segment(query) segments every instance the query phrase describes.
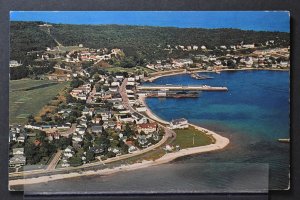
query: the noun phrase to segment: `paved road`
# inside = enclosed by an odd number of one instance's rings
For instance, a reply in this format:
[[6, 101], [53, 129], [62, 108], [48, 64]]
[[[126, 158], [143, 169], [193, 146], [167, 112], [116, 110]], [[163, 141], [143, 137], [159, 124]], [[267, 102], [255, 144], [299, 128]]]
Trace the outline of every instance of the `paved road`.
[[71, 128], [64, 132], [61, 132], [60, 135], [62, 136], [67, 137], [71, 134], [75, 132], [77, 124], [75, 123], [74, 122], [71, 126]]
[[54, 170], [60, 159], [62, 154], [62, 150], [58, 150], [58, 151], [55, 155], [52, 160], [47, 167], [46, 170]]
[[96, 87], [94, 86], [92, 90], [89, 94], [88, 99], [86, 101], [87, 105], [88, 104], [92, 103], [92, 96], [93, 98], [96, 92]]
[[[139, 113], [135, 110], [130, 106], [126, 91], [126, 85], [129, 79], [125, 78], [120, 87], [119, 90], [120, 95], [121, 95], [124, 107], [129, 110], [133, 113]], [[166, 134], [165, 136], [168, 137], [176, 137], [176, 133], [173, 130], [169, 129], [163, 125], [159, 123], [158, 124], [159, 126], [164, 129]], [[140, 113], [138, 114], [140, 114], [147, 118], [149, 118], [149, 117], [144, 115]], [[156, 120], [151, 118], [149, 119], [156, 122]]]
[[126, 91], [126, 87], [128, 80], [129, 79], [125, 78], [122, 83], [120, 87], [119, 88], [119, 92], [122, 98], [123, 104], [124, 107], [129, 110], [133, 113], [137, 112], [130, 106], [128, 97]]

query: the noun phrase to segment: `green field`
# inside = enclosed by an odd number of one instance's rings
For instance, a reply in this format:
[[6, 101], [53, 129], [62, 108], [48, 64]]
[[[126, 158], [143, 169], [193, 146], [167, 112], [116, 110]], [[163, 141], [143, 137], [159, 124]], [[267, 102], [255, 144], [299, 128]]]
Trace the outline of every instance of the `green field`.
[[[181, 149], [193, 147], [208, 145], [213, 143], [214, 142], [211, 136], [207, 135], [203, 132], [198, 130], [191, 126], [188, 127], [190, 128], [184, 129], [177, 129], [173, 130], [176, 132], [176, 138], [173, 143], [174, 146], [179, 145]], [[194, 138], [194, 144], [193, 141], [193, 136]]]
[[20, 80], [16, 80], [10, 81], [9, 104], [9, 115], [10, 124], [14, 124], [18, 123], [23, 124], [27, 122], [27, 116], [31, 114], [36, 115], [42, 108], [45, 105], [63, 89], [70, 83], [66, 82], [61, 83], [45, 80], [40, 80], [22, 79]]

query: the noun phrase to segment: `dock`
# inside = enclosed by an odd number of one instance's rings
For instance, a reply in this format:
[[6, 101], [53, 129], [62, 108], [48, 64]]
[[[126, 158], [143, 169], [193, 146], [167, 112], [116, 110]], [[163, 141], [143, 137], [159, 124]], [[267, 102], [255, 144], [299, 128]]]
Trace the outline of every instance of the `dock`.
[[185, 92], [187, 91], [182, 92], [178, 92], [164, 91], [166, 92], [160, 91], [149, 91], [146, 96], [149, 97], [166, 98], [198, 98], [199, 96], [199, 92]]
[[193, 85], [194, 86], [189, 86], [171, 85], [156, 85], [154, 86], [137, 86], [137, 90], [146, 90], [144, 91], [151, 90], [169, 90], [186, 91], [228, 91], [228, 88], [226, 87], [216, 87], [205, 85], [201, 85], [197, 86]]

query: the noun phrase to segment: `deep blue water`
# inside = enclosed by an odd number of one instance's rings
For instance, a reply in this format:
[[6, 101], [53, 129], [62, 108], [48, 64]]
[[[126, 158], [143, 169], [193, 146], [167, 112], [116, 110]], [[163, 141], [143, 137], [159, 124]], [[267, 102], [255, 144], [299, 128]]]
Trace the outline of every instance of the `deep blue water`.
[[289, 182], [289, 144], [277, 142], [277, 138], [289, 138], [289, 72], [269, 71], [240, 71], [236, 72], [224, 72], [220, 74], [210, 73], [215, 79], [203, 80], [196, 80], [186, 75], [179, 75], [161, 78], [149, 84], [174, 84], [193, 85], [205, 84], [213, 86], [228, 86], [229, 92], [202, 92], [198, 99], [166, 99], [148, 98], [146, 101], [149, 107], [160, 117], [167, 120], [184, 117], [193, 123], [210, 129], [230, 139], [230, 145], [223, 150], [181, 158], [169, 163], [144, 169], [119, 173], [107, 176], [93, 176], [62, 180], [28, 186], [25, 190], [32, 191], [69, 192], [80, 192], [84, 191], [91, 192], [257, 192], [269, 189], [287, 189]]
[[233, 162], [264, 163], [268, 164], [270, 169], [270, 188], [277, 188], [286, 187], [288, 183], [289, 161], [289, 144], [282, 144], [277, 141], [278, 138], [289, 138], [289, 72], [269, 71], [239, 71], [237, 72], [222, 72], [221, 74], [211, 73], [207, 75], [214, 76], [214, 79], [200, 80], [193, 79], [188, 75], [181, 75], [158, 78], [153, 84], [169, 84], [192, 85], [206, 84], [212, 86], [226, 86], [230, 90], [227, 92], [202, 92], [199, 99], [169, 99], [147, 98], [146, 102], [153, 112], [163, 119], [168, 120], [182, 117], [186, 118], [191, 122], [217, 131], [225, 136], [229, 137], [231, 141], [229, 149], [220, 154], [209, 154], [205, 159], [200, 155], [190, 159], [191, 163], [200, 158], [201, 162], [210, 162], [214, 161], [223, 162]]

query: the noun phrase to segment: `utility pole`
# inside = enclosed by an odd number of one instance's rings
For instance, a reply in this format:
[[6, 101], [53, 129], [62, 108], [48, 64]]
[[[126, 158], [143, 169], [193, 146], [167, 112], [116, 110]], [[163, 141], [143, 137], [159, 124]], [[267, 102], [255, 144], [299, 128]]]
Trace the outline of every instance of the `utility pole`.
[[193, 146], [195, 142], [194, 139], [194, 134], [193, 136]]

